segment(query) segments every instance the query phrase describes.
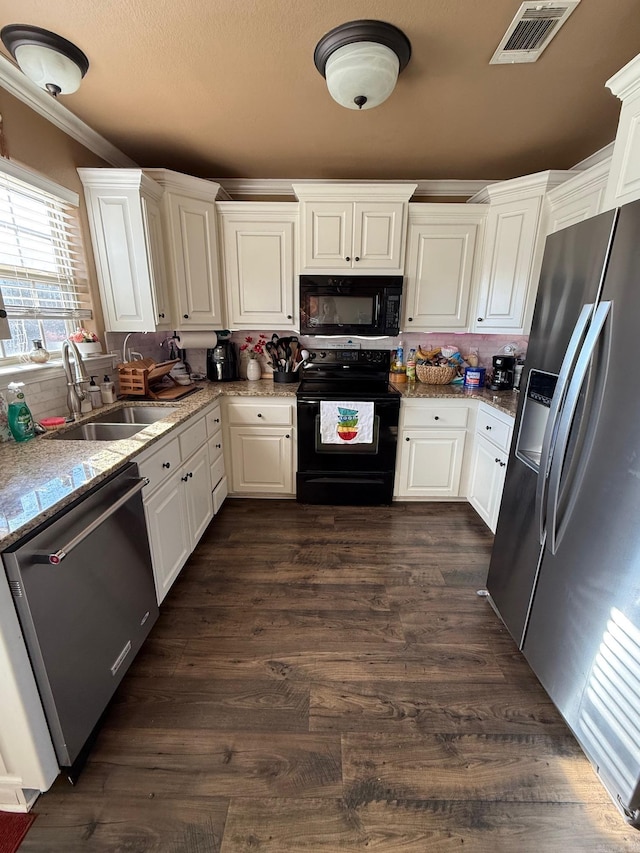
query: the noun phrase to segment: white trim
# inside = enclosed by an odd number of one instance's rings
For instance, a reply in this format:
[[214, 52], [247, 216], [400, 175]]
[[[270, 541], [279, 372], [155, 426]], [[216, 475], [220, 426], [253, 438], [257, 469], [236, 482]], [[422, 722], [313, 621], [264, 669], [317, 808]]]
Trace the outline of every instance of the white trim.
[[570, 171], [585, 171], [606, 161], [609, 163], [613, 154], [614, 142], [613, 140], [612, 142], [590, 155], [572, 167]]
[[610, 89], [613, 94], [621, 100], [624, 100], [636, 91], [640, 85], [640, 54], [635, 57], [614, 75], [610, 79], [606, 81], [605, 86]]
[[111, 165], [118, 167], [135, 167], [137, 164], [121, 151], [72, 113], [54, 98], [31, 81], [11, 62], [5, 57], [0, 55], [0, 86], [64, 132]]
[[593, 165], [590, 169], [577, 172], [566, 181], [550, 190], [547, 196], [547, 200], [552, 210], [561, 205], [569, 203], [582, 197], [591, 190], [598, 189], [600, 184], [603, 184], [603, 190], [606, 186], [606, 181], [610, 168], [610, 158]]
[[488, 203], [496, 198], [505, 202], [510, 200], [509, 196], [516, 198], [521, 198], [523, 194], [529, 192], [534, 195], [547, 192], [570, 178], [574, 173], [569, 170], [549, 170], [507, 180], [487, 186], [468, 201], [468, 203]]
[[[267, 197], [272, 196], [284, 197], [288, 196], [295, 197], [294, 185], [303, 184], [311, 188], [323, 186], [330, 182], [323, 179], [314, 180], [298, 179], [260, 179], [238, 178], [214, 178], [228, 195], [229, 200], [253, 199], [257, 196]], [[456, 197], [469, 198], [494, 180], [431, 180], [425, 179], [412, 181], [416, 188], [412, 197]], [[364, 180], [362, 183], [371, 183]], [[385, 182], [374, 182], [378, 184]]]
[[14, 178], [39, 189], [63, 201], [76, 207], [79, 205], [79, 195], [73, 191], [54, 182], [44, 176], [29, 169], [11, 160], [0, 156], [0, 172], [4, 172]]
[[161, 168], [144, 168], [144, 175], [151, 179], [169, 193], [186, 194], [191, 198], [197, 198], [204, 201], [214, 200], [218, 197], [219, 184], [209, 179], [204, 179], [167, 169]]
[[355, 182], [347, 181], [304, 181], [293, 185], [293, 189], [296, 196], [302, 202], [321, 199], [359, 200], [369, 202], [378, 200], [386, 202], [407, 202], [415, 191], [417, 184], [406, 182], [388, 182], [366, 181]]

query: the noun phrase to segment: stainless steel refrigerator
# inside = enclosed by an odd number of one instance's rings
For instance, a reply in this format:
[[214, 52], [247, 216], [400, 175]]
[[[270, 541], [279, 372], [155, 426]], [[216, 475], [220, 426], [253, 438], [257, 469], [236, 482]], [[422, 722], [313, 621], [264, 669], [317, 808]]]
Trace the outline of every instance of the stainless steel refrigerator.
[[640, 201], [603, 214], [556, 233], [547, 239], [502, 503], [487, 582], [492, 603], [576, 737], [611, 796], [629, 822], [640, 826], [640, 383]]

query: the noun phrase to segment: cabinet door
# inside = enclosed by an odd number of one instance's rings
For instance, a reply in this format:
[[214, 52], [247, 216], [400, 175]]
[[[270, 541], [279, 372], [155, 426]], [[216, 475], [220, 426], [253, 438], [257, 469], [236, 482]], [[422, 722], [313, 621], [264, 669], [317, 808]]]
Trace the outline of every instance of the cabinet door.
[[160, 205], [150, 198], [142, 198], [142, 207], [148, 243], [148, 258], [155, 310], [156, 328], [160, 330], [173, 328], [173, 324], [169, 294], [166, 265]]
[[400, 465], [397, 495], [401, 497], [458, 497], [466, 432], [465, 430], [403, 430], [400, 446]]
[[185, 492], [185, 483], [181, 480], [182, 472], [178, 471], [145, 502], [145, 513], [148, 529], [150, 546], [158, 603], [162, 602], [192, 550]]
[[403, 229], [405, 204], [399, 203], [389, 203], [375, 202], [367, 203], [357, 202], [354, 206], [354, 232], [352, 266], [357, 269], [401, 270], [403, 266], [402, 250], [403, 246]]
[[192, 328], [201, 329], [224, 328], [221, 302], [216, 231], [216, 211], [214, 202], [191, 198], [173, 193], [168, 193], [165, 204], [168, 208], [168, 236], [177, 303], [176, 327], [185, 329]]
[[147, 250], [147, 239], [139, 189], [121, 188], [117, 187], [113, 189], [85, 187], [89, 220], [101, 298], [104, 311], [105, 327], [108, 331], [156, 331], [156, 309]]
[[291, 327], [294, 314], [294, 223], [290, 221], [261, 222], [257, 221], [239, 221], [222, 217], [225, 286], [229, 326], [238, 329], [279, 329]]
[[476, 316], [475, 331], [496, 333], [500, 332], [523, 331], [530, 285], [536, 287], [538, 282], [530, 282], [538, 229], [542, 197], [535, 197], [492, 206], [488, 218], [486, 250]]
[[293, 495], [293, 451], [294, 443], [291, 429], [258, 427], [232, 427], [229, 432], [231, 449], [232, 489], [234, 493]]
[[346, 270], [352, 268], [353, 228], [353, 202], [309, 202], [304, 205], [303, 221], [304, 225], [302, 266], [309, 269]]
[[439, 329], [446, 330], [466, 330], [468, 323], [468, 312], [477, 230], [477, 224], [435, 224], [410, 224], [407, 257], [406, 295], [404, 300], [405, 330], [418, 331]]
[[474, 508], [494, 533], [495, 529], [506, 469], [506, 455], [499, 450], [490, 442], [481, 436], [476, 436], [473, 451], [470, 476], [469, 501]]
[[182, 483], [186, 486], [184, 490], [191, 537], [191, 550], [193, 550], [207, 527], [213, 516], [212, 491], [208, 450], [205, 443], [182, 467]]

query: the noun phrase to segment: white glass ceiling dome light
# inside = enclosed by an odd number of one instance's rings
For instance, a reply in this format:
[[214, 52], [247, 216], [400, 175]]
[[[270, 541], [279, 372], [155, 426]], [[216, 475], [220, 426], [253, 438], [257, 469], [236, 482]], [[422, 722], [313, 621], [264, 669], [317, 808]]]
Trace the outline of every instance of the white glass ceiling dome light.
[[389, 23], [373, 20], [358, 20], [340, 25], [327, 33], [317, 44], [314, 54], [314, 62], [318, 70], [326, 79], [329, 92], [336, 102], [347, 108], [357, 110], [370, 109], [383, 103], [394, 90], [398, 75], [408, 64], [411, 54], [411, 44], [402, 31]]
[[70, 94], [76, 91], [89, 67], [89, 62], [85, 54], [73, 44], [59, 35], [35, 26], [17, 24], [5, 26], [0, 32], [0, 38], [24, 74], [37, 85], [56, 97], [60, 94]]

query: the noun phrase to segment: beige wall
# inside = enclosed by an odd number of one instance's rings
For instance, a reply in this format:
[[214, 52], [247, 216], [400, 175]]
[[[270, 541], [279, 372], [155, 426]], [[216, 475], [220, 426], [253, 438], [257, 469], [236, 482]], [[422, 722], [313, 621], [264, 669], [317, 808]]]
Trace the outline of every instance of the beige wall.
[[77, 167], [101, 167], [110, 165], [7, 92], [0, 88], [0, 110], [6, 146], [9, 158], [78, 193], [80, 197], [80, 216], [94, 311], [94, 322], [86, 324], [94, 329], [104, 341], [104, 326], [98, 290], [82, 185], [76, 171]]

